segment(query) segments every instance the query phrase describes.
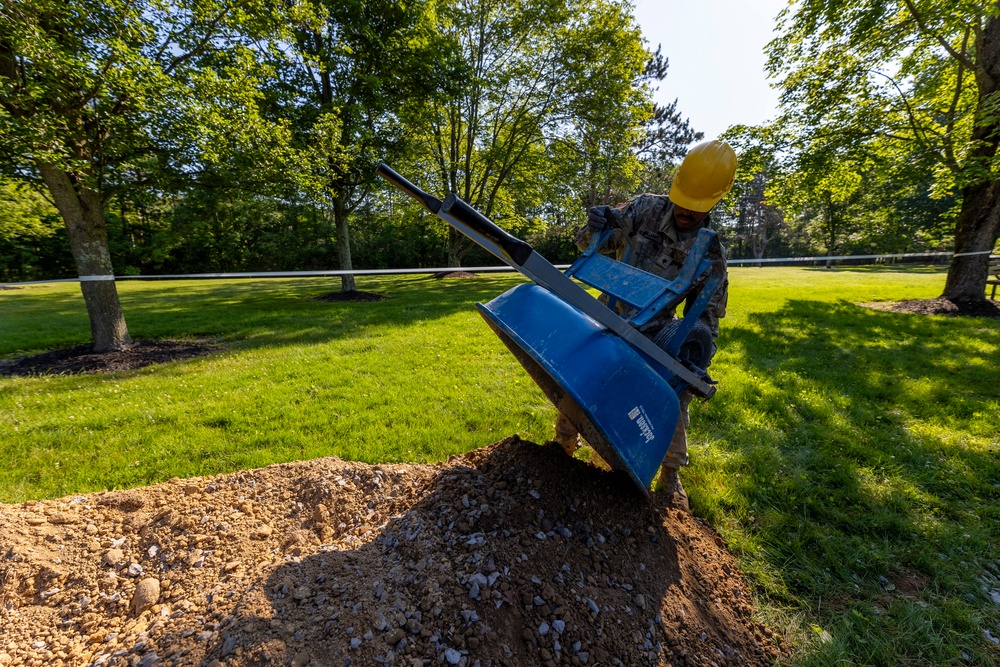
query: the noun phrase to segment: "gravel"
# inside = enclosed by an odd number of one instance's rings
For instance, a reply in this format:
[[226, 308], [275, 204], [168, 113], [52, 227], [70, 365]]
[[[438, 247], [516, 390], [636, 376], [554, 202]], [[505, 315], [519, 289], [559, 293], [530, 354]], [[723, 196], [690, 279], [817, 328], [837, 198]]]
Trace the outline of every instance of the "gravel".
[[364, 465], [331, 457], [207, 478], [177, 479], [146, 488], [0, 506], [0, 627], [0, 666], [223, 665], [547, 665], [770, 665], [787, 650], [753, 615], [750, 591], [720, 538], [700, 520], [672, 508], [656, 493], [647, 501], [619, 476], [566, 457], [557, 446], [540, 447], [513, 437], [438, 465]]

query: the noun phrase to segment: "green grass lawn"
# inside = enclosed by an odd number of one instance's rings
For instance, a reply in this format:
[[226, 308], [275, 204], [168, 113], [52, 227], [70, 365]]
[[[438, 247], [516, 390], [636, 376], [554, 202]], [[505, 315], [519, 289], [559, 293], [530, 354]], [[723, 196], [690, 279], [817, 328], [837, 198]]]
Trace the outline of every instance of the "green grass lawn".
[[[758, 592], [767, 620], [797, 644], [796, 664], [1000, 664], [1000, 651], [984, 634], [1000, 637], [1000, 609], [981, 588], [986, 567], [1000, 567], [1000, 322], [884, 313], [856, 306], [856, 302], [933, 297], [940, 293], [945, 276], [937, 270], [733, 268], [729, 307], [712, 373], [721, 386], [713, 401], [692, 406], [692, 465], [682, 473], [695, 513], [708, 519], [728, 541]], [[308, 297], [338, 288], [339, 280], [118, 283], [133, 337], [209, 337], [223, 347], [212, 356], [119, 374], [0, 379], [0, 501], [9, 502], [149, 483], [332, 454], [362, 461], [435, 461], [515, 433], [540, 443], [550, 437], [555, 411], [474, 310], [473, 302], [489, 300], [520, 281], [513, 275], [486, 275], [474, 280], [443, 281], [425, 277], [361, 278], [358, 287], [391, 297], [379, 303], [322, 303]], [[0, 357], [87, 342], [89, 330], [77, 284], [55, 284], [0, 292]]]

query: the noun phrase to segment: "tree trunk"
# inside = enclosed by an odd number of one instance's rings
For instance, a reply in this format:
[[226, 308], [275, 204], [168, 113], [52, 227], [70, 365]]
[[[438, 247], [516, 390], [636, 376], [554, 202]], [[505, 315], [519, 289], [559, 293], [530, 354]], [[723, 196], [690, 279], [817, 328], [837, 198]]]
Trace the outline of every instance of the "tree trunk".
[[[966, 253], [986, 253], [994, 248], [1000, 233], [1000, 181], [992, 180], [964, 187], [962, 205], [956, 225], [955, 255], [951, 263], [942, 297], [955, 301], [976, 301], [985, 299], [985, 289], [988, 276], [988, 254], [962, 255]], [[978, 101], [972, 138], [974, 144], [966, 164], [985, 167], [994, 161], [1000, 140], [1000, 124], [995, 117], [994, 98], [1000, 94], [1000, 19], [994, 16], [986, 19], [983, 32], [976, 45]]]
[[38, 167], [65, 224], [91, 326], [93, 351], [98, 353], [123, 349], [132, 344], [113, 277], [114, 273], [110, 256], [103, 207], [98, 192], [83, 186], [76, 188], [66, 172], [49, 163], [40, 163]]
[[[340, 270], [349, 271], [353, 269], [351, 252], [347, 210], [344, 197], [336, 196], [333, 200], [334, 221], [336, 230], [339, 265]], [[343, 274], [341, 278], [343, 292], [356, 291], [355, 277], [351, 274]]]
[[954, 301], [971, 301], [984, 300], [989, 260], [989, 254], [962, 255], [962, 253], [985, 253], [993, 249], [1000, 231], [1000, 213], [997, 208], [1000, 204], [1000, 181], [993, 181], [964, 188], [962, 206], [956, 225], [956, 255], [951, 262], [942, 297]]
[[463, 234], [449, 225], [449, 238], [447, 258], [447, 266], [450, 268], [457, 268], [461, 267], [461, 259], [460, 248], [465, 237]]

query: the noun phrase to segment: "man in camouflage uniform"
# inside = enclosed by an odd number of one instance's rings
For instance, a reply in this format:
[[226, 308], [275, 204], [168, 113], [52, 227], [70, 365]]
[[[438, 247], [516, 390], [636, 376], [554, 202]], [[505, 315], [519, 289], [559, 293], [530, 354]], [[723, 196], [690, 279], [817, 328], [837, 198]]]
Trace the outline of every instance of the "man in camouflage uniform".
[[[669, 196], [643, 194], [618, 207], [601, 206], [590, 209], [587, 224], [574, 239], [581, 251], [589, 245], [591, 234], [611, 227], [621, 232], [613, 234], [601, 251], [607, 254], [614, 253], [618, 260], [669, 280], [676, 278], [694, 243], [700, 229], [709, 227], [711, 222], [709, 211], [732, 187], [737, 159], [734, 152], [725, 142], [708, 141], [694, 147], [685, 158], [675, 177]], [[658, 476], [659, 483], [672, 497], [675, 506], [688, 510], [688, 500], [678, 475], [678, 469], [689, 463], [686, 432], [689, 423], [689, 405], [693, 395], [685, 390], [679, 397], [681, 416]], [[699, 318], [711, 332], [713, 342], [719, 332], [719, 319], [725, 316], [728, 297], [728, 276]], [[570, 455], [580, 446], [578, 430], [561, 413], [556, 423], [556, 440]], [[638, 329], [651, 339], [676, 317], [675, 311], [662, 313]], [[632, 309], [620, 303], [619, 313], [626, 317], [633, 315]], [[725, 254], [720, 244], [718, 254], [709, 257], [725, 261]], [[686, 306], [698, 298], [696, 291], [686, 298]], [[716, 351], [713, 343], [710, 357]]]

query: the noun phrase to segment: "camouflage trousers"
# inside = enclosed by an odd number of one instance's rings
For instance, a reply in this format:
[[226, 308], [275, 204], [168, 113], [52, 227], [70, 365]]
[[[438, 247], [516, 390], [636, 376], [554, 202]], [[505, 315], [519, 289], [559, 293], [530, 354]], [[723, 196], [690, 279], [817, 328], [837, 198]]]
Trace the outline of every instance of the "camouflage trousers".
[[679, 396], [680, 415], [670, 445], [661, 465], [665, 467], [677, 468], [688, 465], [689, 461], [687, 438], [687, 430], [689, 426], [689, 406], [693, 396], [690, 391], [685, 390]]

